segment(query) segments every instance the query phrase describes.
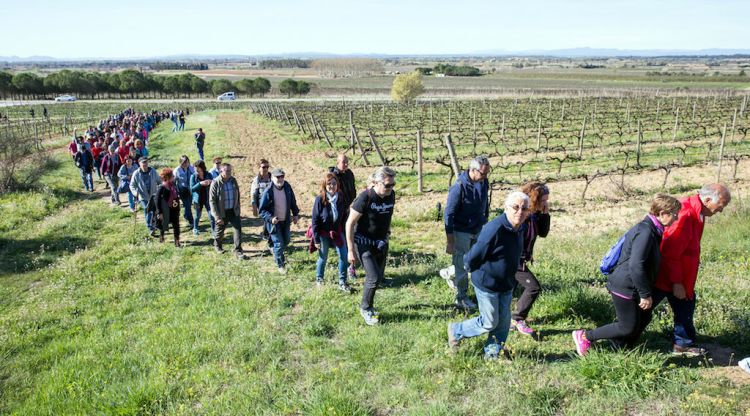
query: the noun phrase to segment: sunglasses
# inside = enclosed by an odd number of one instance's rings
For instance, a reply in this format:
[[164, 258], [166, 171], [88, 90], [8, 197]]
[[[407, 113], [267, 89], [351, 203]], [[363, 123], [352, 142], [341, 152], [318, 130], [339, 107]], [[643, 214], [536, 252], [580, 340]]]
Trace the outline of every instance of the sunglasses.
[[267, 169], [270, 167], [268, 166], [261, 166], [260, 165], [261, 169]]
[[514, 211], [518, 212], [519, 210], [522, 212], [527, 212], [531, 209], [527, 206], [522, 206], [515, 204], [517, 205], [512, 205], [510, 208]]
[[275, 177], [277, 178], [281, 178], [281, 179], [285, 178], [285, 175], [279, 175]]
[[393, 183], [388, 183], [390, 184], [382, 183], [383, 185], [386, 189], [390, 189], [394, 187], [395, 187], [395, 182]]

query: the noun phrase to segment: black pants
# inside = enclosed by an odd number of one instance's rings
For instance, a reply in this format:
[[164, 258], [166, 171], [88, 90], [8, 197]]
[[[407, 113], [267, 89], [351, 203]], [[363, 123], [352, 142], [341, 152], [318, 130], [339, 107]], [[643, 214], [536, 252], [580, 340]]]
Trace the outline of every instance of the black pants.
[[179, 206], [175, 208], [169, 208], [169, 223], [162, 220], [158, 220], [160, 232], [160, 237], [163, 239], [167, 230], [168, 230], [170, 223], [171, 223], [173, 229], [174, 237], [175, 241], [179, 240], [180, 233], [179, 222], [180, 209]]
[[527, 317], [535, 301], [538, 297], [541, 289], [540, 284], [533, 273], [527, 269], [524, 271], [517, 271], [515, 277], [517, 284], [523, 286], [523, 291], [517, 302], [515, 310], [512, 315], [512, 319], [517, 320], [525, 320]]
[[234, 209], [225, 210], [225, 217], [221, 220], [223, 220], [222, 224], [216, 223], [216, 227], [215, 246], [221, 249], [225, 231], [228, 224], [232, 224], [233, 232], [234, 252], [242, 252], [241, 241], [241, 217], [235, 214]]
[[611, 293], [616, 314], [617, 321], [586, 332], [586, 338], [590, 341], [595, 341], [601, 339], [610, 339], [617, 347], [626, 347], [631, 348], [636, 346], [641, 335], [647, 324], [651, 319], [652, 309], [645, 311], [638, 306], [640, 301], [640, 298], [630, 299], [624, 299]]
[[365, 271], [365, 277], [361, 307], [363, 309], [367, 309], [373, 307], [374, 299], [378, 284], [378, 282], [383, 280], [388, 248], [381, 251], [373, 247], [366, 247], [357, 245], [357, 253], [361, 264]]

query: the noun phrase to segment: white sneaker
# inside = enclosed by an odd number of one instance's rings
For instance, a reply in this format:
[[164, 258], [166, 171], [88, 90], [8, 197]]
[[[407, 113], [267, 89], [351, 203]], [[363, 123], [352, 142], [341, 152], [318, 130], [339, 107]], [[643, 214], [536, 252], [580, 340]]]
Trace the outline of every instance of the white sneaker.
[[279, 273], [282, 274], [287, 274], [287, 271], [285, 267], [279, 267], [278, 270]]
[[740, 368], [742, 368], [745, 372], [750, 373], [750, 357], [740, 360], [738, 364]]
[[450, 267], [444, 268], [439, 271], [440, 276], [444, 279], [450, 288], [454, 290], [458, 290], [455, 283], [455, 266], [451, 265]]

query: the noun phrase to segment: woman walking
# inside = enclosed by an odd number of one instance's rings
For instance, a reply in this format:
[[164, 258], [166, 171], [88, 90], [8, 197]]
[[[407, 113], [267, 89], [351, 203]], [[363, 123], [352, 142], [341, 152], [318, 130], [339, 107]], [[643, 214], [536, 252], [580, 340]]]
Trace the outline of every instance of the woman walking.
[[192, 203], [194, 210], [193, 235], [199, 236], [199, 224], [203, 209], [207, 212], [210, 222], [213, 237], [215, 230], [215, 220], [210, 210], [209, 198], [208, 197], [209, 188], [213, 179], [210, 173], [206, 169], [204, 160], [199, 160], [194, 163], [195, 173], [190, 176], [190, 187], [192, 195]]
[[180, 244], [179, 236], [180, 234], [179, 219], [180, 215], [180, 199], [178, 195], [177, 188], [174, 182], [174, 177], [172, 169], [168, 168], [163, 168], [160, 174], [162, 182], [157, 189], [156, 204], [157, 220], [160, 226], [160, 241], [164, 243], [164, 236], [169, 227], [170, 222], [172, 224], [175, 246], [179, 248]]
[[344, 235], [344, 215], [346, 211], [346, 204], [339, 189], [339, 184], [335, 173], [327, 173], [320, 185], [319, 193], [314, 202], [312, 213], [312, 232], [314, 244], [318, 249], [318, 258], [316, 268], [316, 284], [320, 287], [323, 283], [324, 272], [329, 250], [333, 246], [338, 253], [338, 283], [339, 289], [347, 293], [351, 293], [351, 289], [347, 282], [347, 248]]
[[658, 193], [652, 200], [649, 214], [625, 234], [618, 260], [608, 279], [607, 288], [610, 293], [617, 318], [616, 322], [602, 326], [592, 330], [577, 330], [571, 333], [579, 356], [585, 356], [592, 342], [602, 339], [609, 339], [618, 347], [635, 347], [643, 330], [650, 320], [652, 301], [652, 292], [661, 259], [660, 246], [664, 229], [675, 221], [681, 208], [680, 201], [668, 195]]

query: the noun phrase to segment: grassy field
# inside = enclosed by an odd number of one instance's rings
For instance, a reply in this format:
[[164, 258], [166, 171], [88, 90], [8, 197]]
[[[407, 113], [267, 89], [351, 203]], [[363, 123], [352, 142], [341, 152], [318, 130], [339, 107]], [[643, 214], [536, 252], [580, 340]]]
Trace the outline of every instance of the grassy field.
[[[737, 359], [750, 354], [750, 294], [747, 276], [750, 265], [750, 225], [746, 203], [736, 200], [724, 213], [711, 219], [704, 236], [696, 326], [706, 342], [723, 355], [712, 360], [679, 360], [668, 355], [670, 314], [663, 304], [644, 338], [645, 347], [629, 352], [614, 352], [603, 344], [583, 360], [574, 356], [570, 330], [609, 322], [615, 316], [595, 265], [622, 231], [610, 227], [573, 234], [554, 232], [538, 243], [534, 270], [545, 288], [531, 316], [542, 337], [538, 341], [512, 332], [508, 342], [514, 360], [489, 364], [481, 359], [481, 339], [465, 341], [457, 355], [447, 354], [445, 324], [466, 318], [451, 306], [453, 294], [436, 273], [450, 261], [443, 251], [442, 226], [427, 213], [398, 212], [394, 222], [394, 240], [386, 274], [393, 286], [379, 291], [375, 303], [381, 313], [382, 326], [365, 327], [357, 311], [362, 278], [355, 280], [356, 295], [345, 295], [335, 289], [333, 258], [329, 260], [325, 289], [314, 286], [314, 258], [303, 249], [301, 230], [296, 230], [288, 277], [276, 273], [269, 255], [242, 261], [212, 252], [207, 232], [178, 249], [149, 238], [140, 216], [136, 222], [126, 209], [111, 207], [103, 197], [82, 193], [79, 175], [66, 154], [57, 154], [58, 163], [42, 173], [44, 186], [33, 192], [0, 195], [0, 414], [51, 414], [270, 414], [340, 415], [567, 414], [697, 414], [728, 415], [749, 413], [750, 378], [735, 367]], [[221, 123], [222, 112], [204, 112], [190, 118], [210, 132], [206, 153], [232, 155], [241, 165], [243, 155], [234, 154], [241, 139]], [[156, 166], [173, 165], [179, 154], [195, 155], [191, 132], [172, 134], [166, 122], [152, 137]], [[257, 242], [255, 222], [246, 221], [245, 243]], [[556, 206], [553, 214], [571, 207]]]

